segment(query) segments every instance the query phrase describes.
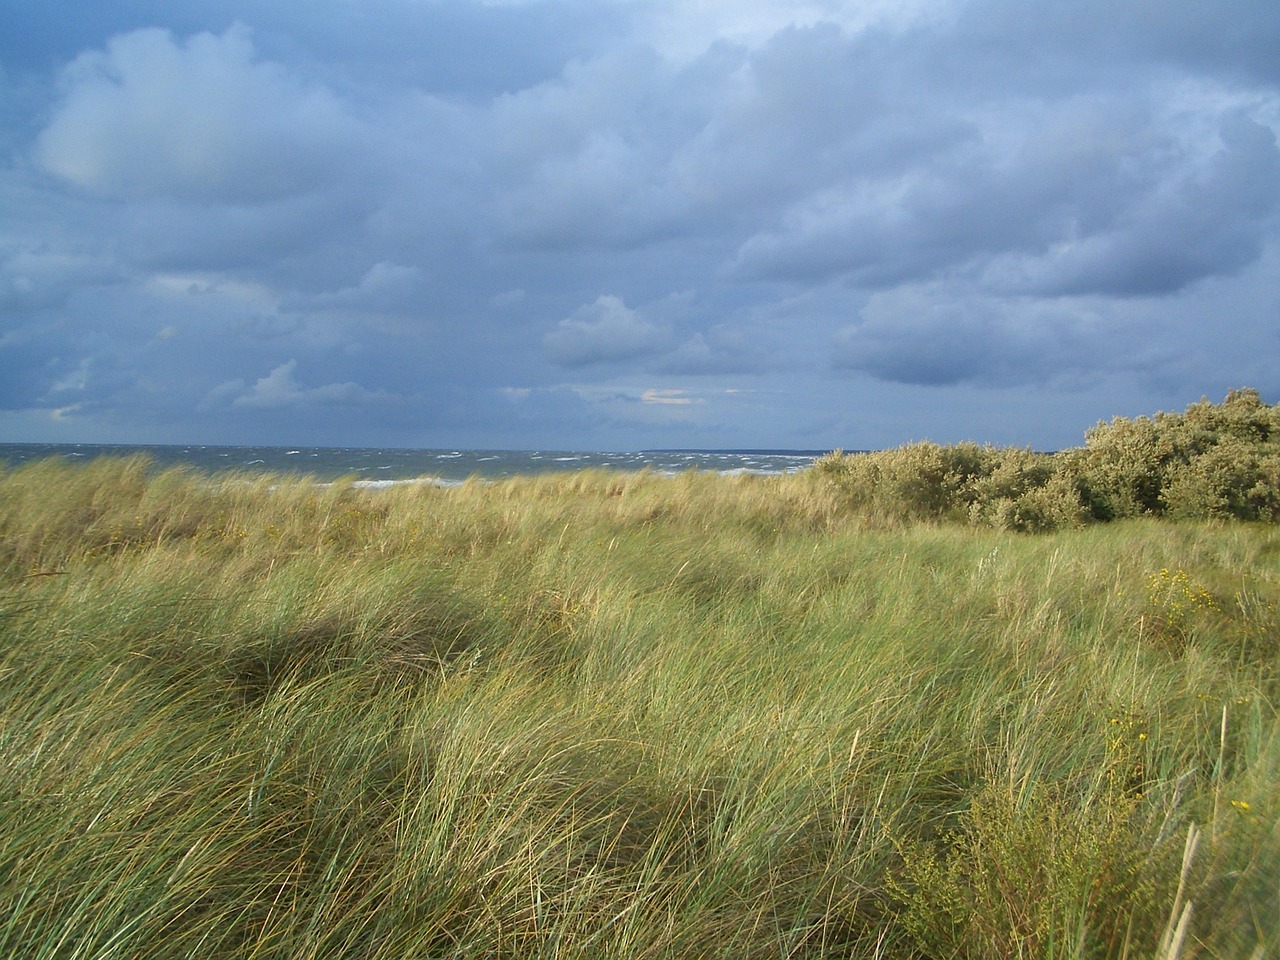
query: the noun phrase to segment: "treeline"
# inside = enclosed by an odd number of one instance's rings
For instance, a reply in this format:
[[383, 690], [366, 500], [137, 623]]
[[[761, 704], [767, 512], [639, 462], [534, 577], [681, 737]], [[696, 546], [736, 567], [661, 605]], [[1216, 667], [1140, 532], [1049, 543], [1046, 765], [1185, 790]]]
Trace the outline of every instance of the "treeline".
[[1220, 405], [1203, 399], [1180, 413], [1157, 413], [1154, 417], [1114, 418], [1087, 431], [1085, 446], [1049, 454], [968, 443], [949, 445], [921, 442], [886, 451], [853, 454], [833, 453], [816, 462], [814, 475], [836, 488], [846, 506], [883, 520], [966, 520], [975, 524], [1022, 531], [1042, 531], [1130, 517], [1161, 516], [1182, 519], [1231, 519], [1273, 522], [1280, 518], [1280, 405], [1266, 405], [1254, 388], [1231, 391]]

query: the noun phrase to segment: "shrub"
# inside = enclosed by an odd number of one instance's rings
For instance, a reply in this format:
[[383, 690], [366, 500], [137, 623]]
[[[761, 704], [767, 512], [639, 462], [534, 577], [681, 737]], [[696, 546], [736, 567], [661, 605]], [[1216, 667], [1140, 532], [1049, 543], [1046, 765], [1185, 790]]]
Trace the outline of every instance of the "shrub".
[[1153, 948], [1159, 932], [1151, 921], [1171, 892], [1176, 873], [1165, 849], [1145, 845], [1133, 824], [1135, 801], [1113, 793], [1081, 805], [1067, 791], [1052, 785], [1036, 785], [1022, 793], [988, 784], [960, 816], [958, 827], [942, 846], [921, 844], [904, 849], [904, 868], [892, 885], [904, 902], [903, 924], [925, 956], [992, 958], [1055, 956], [1100, 957], [1119, 956], [1130, 946]]
[[990, 455], [991, 472], [974, 479], [971, 485], [969, 515], [972, 522], [1023, 532], [1040, 532], [1081, 525], [1087, 514], [1076, 478], [1070, 470], [1062, 469], [1055, 457], [1022, 449], [1010, 448]]
[[1157, 413], [1154, 417], [1116, 418], [1087, 430], [1085, 446], [1051, 454], [965, 443], [948, 446], [923, 441], [884, 451], [846, 455], [837, 451], [815, 462], [814, 475], [834, 488], [847, 508], [881, 522], [959, 519], [1007, 530], [1037, 532], [1078, 526], [1087, 521], [1166, 515], [1189, 519], [1280, 520], [1280, 406], [1266, 406], [1254, 389], [1233, 390], [1218, 406], [1203, 399], [1182, 413]]
[[1116, 418], [1087, 432], [1083, 469], [1089, 485], [1098, 496], [1101, 519], [1170, 513], [1183, 517], [1210, 518], [1273, 519], [1280, 510], [1280, 485], [1276, 482], [1280, 465], [1280, 407], [1264, 405], [1255, 389], [1230, 391], [1220, 406], [1203, 399], [1182, 413], [1159, 413], [1153, 418]]
[[814, 475], [836, 487], [847, 506], [876, 519], [898, 521], [968, 519], [971, 523], [1012, 530], [1035, 532], [1079, 525], [1089, 515], [1075, 470], [1061, 469], [1056, 457], [1016, 448], [1001, 449], [969, 443], [946, 446], [922, 442], [887, 451], [844, 455], [836, 451], [815, 463]]
[[1082, 526], [1089, 515], [1083, 504], [1078, 487], [1073, 478], [1068, 473], [1054, 472], [1044, 482], [1027, 488], [1015, 498], [1005, 498], [995, 502], [994, 507], [985, 518], [990, 524], [1000, 529], [1034, 533]]
[[1160, 495], [1169, 515], [1180, 518], [1230, 519], [1274, 521], [1280, 517], [1280, 453], [1260, 453], [1258, 447], [1233, 434], [1192, 459], [1170, 479]]
[[1097, 496], [1101, 520], [1160, 513], [1162, 506], [1160, 496], [1168, 463], [1174, 458], [1174, 451], [1170, 438], [1157, 421], [1142, 416], [1134, 420], [1118, 417], [1106, 424], [1100, 424], [1086, 433], [1086, 456], [1082, 464], [1088, 483]]

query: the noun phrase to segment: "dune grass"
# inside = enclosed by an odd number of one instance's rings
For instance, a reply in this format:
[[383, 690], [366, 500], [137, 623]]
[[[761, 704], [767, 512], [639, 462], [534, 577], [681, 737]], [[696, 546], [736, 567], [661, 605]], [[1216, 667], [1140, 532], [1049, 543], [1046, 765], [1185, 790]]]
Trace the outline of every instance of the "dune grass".
[[1268, 957], [1280, 948], [1280, 527], [1135, 519], [1035, 535], [862, 516], [812, 474], [767, 478], [589, 472], [442, 488], [421, 484], [374, 491], [274, 477], [210, 478], [129, 458], [74, 467], [52, 460], [0, 474], [0, 955], [45, 958], [293, 958]]

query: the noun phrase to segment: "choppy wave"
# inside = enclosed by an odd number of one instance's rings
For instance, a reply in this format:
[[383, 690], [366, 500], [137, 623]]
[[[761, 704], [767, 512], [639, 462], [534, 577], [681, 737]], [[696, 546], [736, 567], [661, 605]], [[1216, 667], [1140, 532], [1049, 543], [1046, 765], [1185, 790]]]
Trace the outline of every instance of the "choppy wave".
[[319, 447], [283, 447], [182, 445], [0, 444], [0, 461], [12, 466], [56, 455], [79, 461], [105, 456], [147, 455], [159, 466], [185, 465], [213, 473], [234, 471], [305, 474], [328, 480], [350, 477], [365, 486], [383, 486], [397, 482], [426, 479], [449, 483], [460, 482], [472, 477], [494, 479], [511, 476], [601, 468], [678, 473], [692, 469], [726, 473], [781, 474], [805, 468], [826, 451], [802, 450], [658, 450], [627, 452], [603, 452], [535, 450], [528, 451]]

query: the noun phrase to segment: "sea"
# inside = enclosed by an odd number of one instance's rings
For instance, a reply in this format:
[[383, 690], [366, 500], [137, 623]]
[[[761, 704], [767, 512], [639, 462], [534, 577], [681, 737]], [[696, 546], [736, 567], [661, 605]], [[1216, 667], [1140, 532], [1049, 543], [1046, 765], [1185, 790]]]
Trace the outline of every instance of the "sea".
[[158, 469], [181, 464], [212, 474], [238, 472], [307, 475], [324, 482], [348, 477], [364, 487], [427, 480], [445, 484], [460, 483], [470, 478], [489, 479], [598, 468], [676, 474], [691, 470], [731, 474], [778, 475], [805, 469], [828, 450], [646, 450], [631, 452], [583, 452], [540, 450], [403, 449], [395, 448], [182, 445], [56, 444], [0, 444], [0, 464], [13, 467], [56, 456], [71, 462], [88, 462], [96, 458], [145, 455]]

